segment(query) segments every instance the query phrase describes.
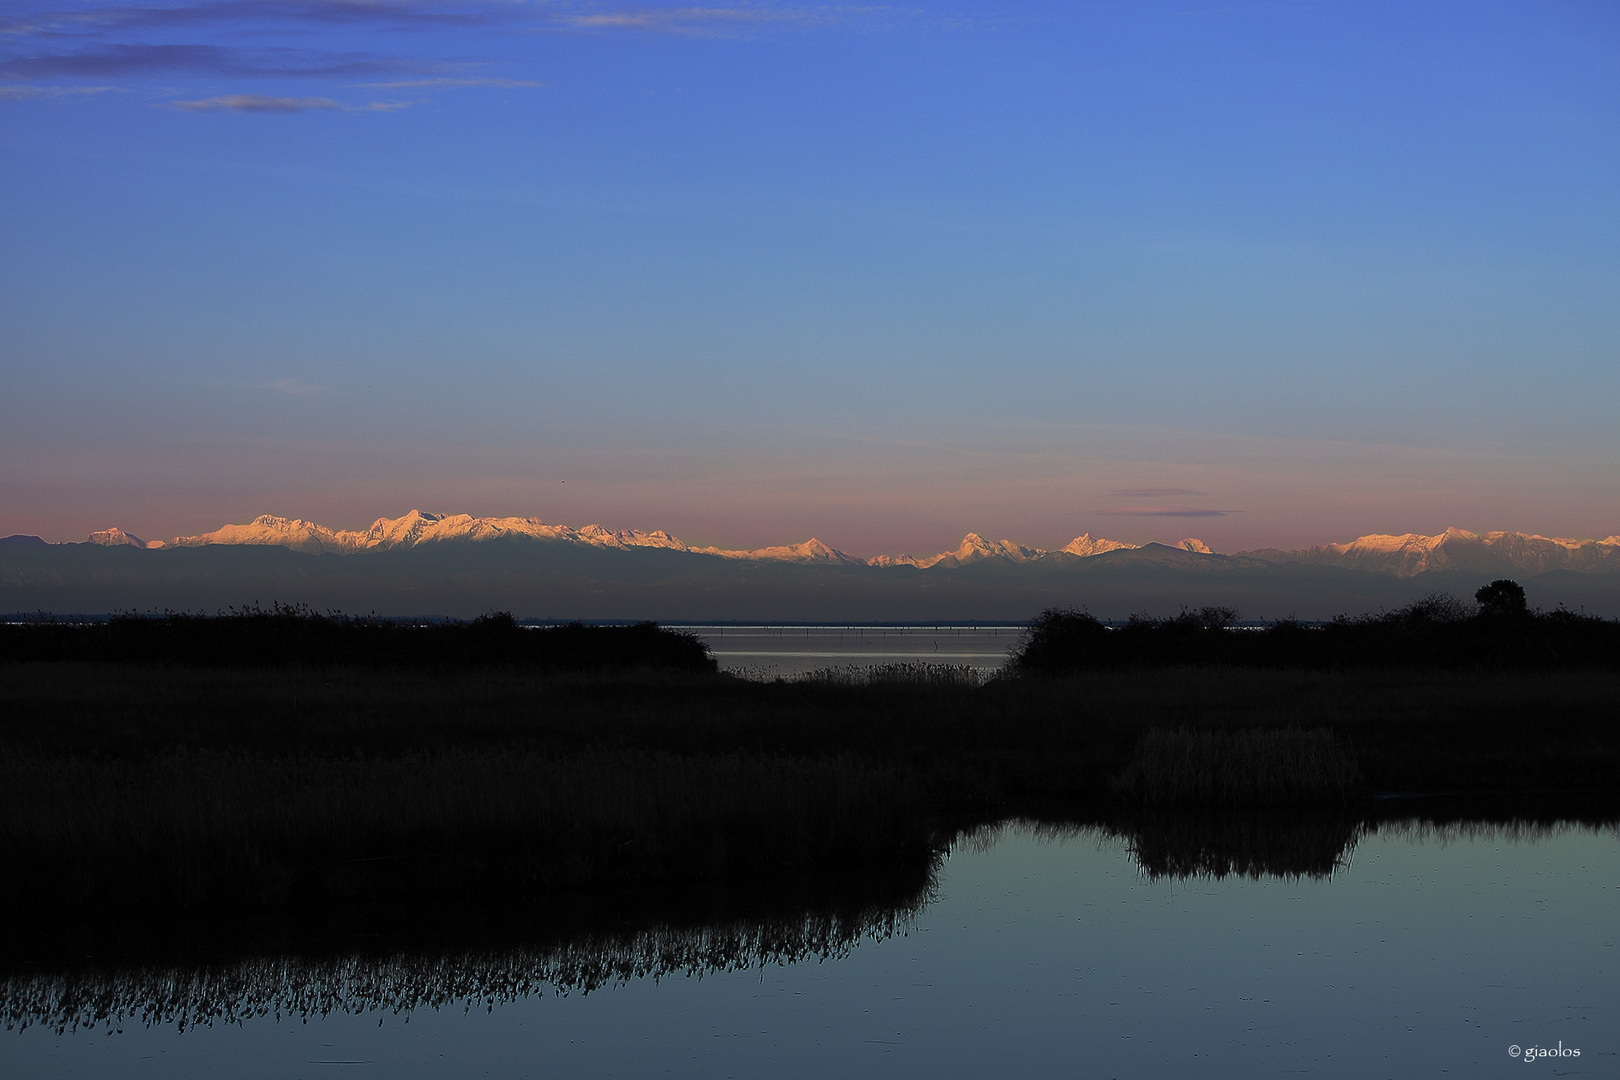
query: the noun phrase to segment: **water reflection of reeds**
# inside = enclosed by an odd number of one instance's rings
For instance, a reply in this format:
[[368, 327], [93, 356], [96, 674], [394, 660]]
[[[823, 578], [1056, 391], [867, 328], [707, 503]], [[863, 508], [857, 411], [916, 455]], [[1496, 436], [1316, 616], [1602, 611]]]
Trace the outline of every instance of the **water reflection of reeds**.
[[[1037, 838], [1058, 842], [1090, 840], [1100, 846], [1126, 852], [1147, 879], [1217, 879], [1233, 876], [1251, 878], [1326, 878], [1345, 865], [1367, 828], [1362, 818], [1351, 814], [1282, 814], [1244, 811], [1196, 812], [1170, 810], [1115, 818], [1096, 824], [1028, 822]], [[968, 838], [967, 849], [988, 849], [1002, 834], [1003, 827], [977, 830]]]
[[362, 949], [247, 951], [207, 958], [119, 960], [18, 965], [0, 983], [0, 1012], [8, 1030], [39, 1025], [61, 1033], [80, 1029], [171, 1026], [181, 1029], [269, 1017], [306, 1020], [332, 1014], [389, 1014], [405, 1017], [422, 1009], [482, 1009], [533, 996], [582, 994], [634, 981], [706, 975], [848, 956], [860, 942], [906, 934], [933, 895], [933, 877], [896, 888], [896, 878], [885, 881], [870, 904], [857, 907], [847, 895], [837, 906], [684, 924], [656, 923], [637, 929], [578, 929], [539, 941], [511, 925], [505, 938], [468, 947], [418, 941], [395, 947], [373, 940]]
[[[706, 975], [849, 956], [861, 943], [908, 933], [935, 898], [939, 855], [860, 877], [778, 883], [770, 893], [596, 897], [582, 893], [566, 906], [479, 911], [404, 908], [380, 917], [370, 909], [333, 916], [307, 913], [295, 924], [223, 922], [200, 931], [194, 924], [153, 934], [137, 924], [104, 941], [80, 928], [31, 948], [15, 934], [0, 955], [0, 1014], [9, 1030], [38, 1025], [56, 1031], [168, 1026], [184, 1029], [265, 1017], [309, 1019], [336, 1013], [404, 1016], [420, 1010], [487, 1008], [528, 997], [585, 993], [635, 981]], [[949, 848], [954, 855], [984, 853], [1016, 828], [1053, 842], [1090, 842], [1127, 852], [1147, 879], [1327, 879], [1346, 866], [1358, 843], [1369, 837], [1401, 838], [1418, 845], [1481, 841], [1536, 843], [1575, 829], [1616, 829], [1614, 816], [1506, 806], [1468, 818], [1457, 805], [1368, 813], [1147, 810], [1131, 816], [1092, 821], [1015, 819], [961, 831]]]
[[1248, 877], [1325, 878], [1344, 866], [1364, 829], [1358, 816], [1346, 813], [1251, 813], [1227, 812], [1168, 814], [1151, 813], [1111, 826], [1111, 831], [1124, 840], [1143, 873], [1151, 879]]

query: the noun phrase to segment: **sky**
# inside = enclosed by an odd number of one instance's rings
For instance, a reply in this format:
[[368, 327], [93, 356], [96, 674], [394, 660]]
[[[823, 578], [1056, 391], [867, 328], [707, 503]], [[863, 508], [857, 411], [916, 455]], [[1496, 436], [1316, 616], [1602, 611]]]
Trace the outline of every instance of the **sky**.
[[0, 531], [73, 541], [113, 524], [150, 539], [197, 533], [268, 512], [348, 528], [416, 509], [671, 531], [691, 543], [743, 548], [817, 538], [860, 556], [950, 549], [967, 530], [1047, 548], [1084, 533], [1139, 542], [1198, 536], [1219, 550], [1326, 543], [1375, 532], [1507, 529], [1596, 539], [1620, 532], [1620, 14], [1613, 2], [920, 3], [905, 6], [293, 0], [129, 3], [7, 0], [0, 26]]

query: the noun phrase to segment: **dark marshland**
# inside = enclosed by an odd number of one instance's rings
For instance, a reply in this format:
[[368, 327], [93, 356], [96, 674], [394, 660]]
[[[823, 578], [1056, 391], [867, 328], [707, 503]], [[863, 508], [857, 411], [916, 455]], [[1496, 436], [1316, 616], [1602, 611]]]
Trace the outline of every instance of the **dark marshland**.
[[[1486, 602], [1474, 607], [1438, 597], [1399, 611], [1323, 625], [1240, 627], [1221, 609], [1108, 626], [1075, 611], [1044, 612], [998, 672], [912, 661], [766, 681], [720, 673], [702, 639], [652, 625], [525, 628], [503, 614], [464, 623], [413, 623], [281, 609], [82, 621], [23, 620], [0, 628], [0, 911], [0, 1006], [18, 1061], [49, 1069], [60, 1051], [93, 1072], [151, 1058], [173, 1072], [283, 1074], [312, 1062], [433, 1072], [412, 1057], [415, 1036], [469, 1056], [513, 1025], [557, 1067], [576, 1074], [776, 1068], [789, 1051], [809, 1069], [881, 1075], [886, 1053], [911, 1036], [941, 1074], [959, 1073], [985, 1051], [1040, 1058], [1055, 1031], [1083, 1030], [1115, 1072], [1128, 1072], [1164, 1022], [1180, 1031], [1170, 1055], [1210, 1044], [1210, 1000], [1301, 1045], [1339, 1045], [1321, 1017], [1368, 1009], [1367, 987], [1396, 978], [1377, 1003], [1470, 999], [1477, 943], [1449, 937], [1460, 913], [1519, 928], [1491, 946], [1520, 970], [1585, 941], [1620, 803], [1616, 623]], [[245, 1058], [211, 1033], [228, 1025], [293, 1040]], [[1323, 1007], [1278, 1018], [1272, 1002], [1289, 979], [1305, 979]], [[1504, 1026], [1550, 991], [1542, 986], [1495, 1007]], [[1408, 1050], [1446, 1062], [1468, 1049], [1450, 1037]], [[1586, 971], [1589, 949], [1556, 971]], [[521, 1069], [532, 1048], [493, 1068]]]
[[1615, 801], [1620, 764], [1620, 624], [1564, 612], [1530, 612], [1512, 582], [1482, 588], [1475, 608], [1438, 596], [1395, 612], [1322, 624], [1232, 629], [1233, 612], [1212, 609], [1109, 627], [1082, 613], [1051, 610], [1036, 619], [1001, 673], [909, 663], [761, 683], [720, 674], [700, 639], [651, 625], [524, 628], [503, 614], [464, 623], [415, 624], [279, 608], [215, 616], [127, 616], [83, 624], [37, 620], [0, 627], [0, 807], [6, 875], [0, 902], [13, 919], [101, 909], [160, 913], [301, 909], [333, 904], [458, 896], [552, 898], [584, 892], [810, 880], [886, 867], [922, 867], [963, 830], [1020, 815], [1106, 824], [1169, 808], [1361, 815], [1390, 798], [1466, 798], [1602, 810]]

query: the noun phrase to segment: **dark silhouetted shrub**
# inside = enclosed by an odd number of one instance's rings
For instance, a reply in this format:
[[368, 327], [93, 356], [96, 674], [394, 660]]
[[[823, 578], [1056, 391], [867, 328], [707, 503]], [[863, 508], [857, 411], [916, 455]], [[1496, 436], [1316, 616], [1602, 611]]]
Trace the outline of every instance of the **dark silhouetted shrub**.
[[1479, 605], [1481, 614], [1491, 617], [1516, 617], [1528, 614], [1526, 595], [1522, 586], [1509, 579], [1498, 579], [1476, 591], [1475, 600]]

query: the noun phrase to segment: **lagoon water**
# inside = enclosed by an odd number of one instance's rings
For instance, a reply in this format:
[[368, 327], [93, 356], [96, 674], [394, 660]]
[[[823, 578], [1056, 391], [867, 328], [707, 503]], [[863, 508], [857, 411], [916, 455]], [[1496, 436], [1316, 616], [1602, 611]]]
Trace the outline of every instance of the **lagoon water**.
[[[1144, 872], [1127, 841], [1086, 828], [1063, 835], [1016, 825], [961, 843], [942, 863], [932, 898], [897, 925], [822, 959], [612, 980], [603, 988], [560, 996], [543, 984], [470, 1005], [463, 999], [408, 1011], [322, 1012], [342, 995], [301, 1016], [265, 1016], [179, 1030], [172, 1021], [143, 1026], [139, 1018], [58, 1033], [51, 1021], [51, 978], [12, 980], [6, 1008], [16, 1017], [21, 994], [33, 994], [28, 1028], [0, 1033], [0, 1075], [91, 1077], [748, 1077], [1401, 1076], [1615, 1075], [1620, 1072], [1620, 840], [1614, 831], [1567, 826], [1516, 832], [1489, 827], [1435, 831], [1385, 825], [1360, 835], [1328, 876], [1153, 877]], [[1580, 1050], [1555, 1060], [1510, 1056], [1513, 1048]], [[116, 978], [99, 991], [116, 998]]]
[[771, 625], [672, 625], [668, 628], [691, 631], [708, 643], [722, 670], [759, 678], [789, 677], [827, 668], [866, 668], [880, 665], [921, 663], [963, 666], [989, 672], [1003, 665], [1025, 627], [964, 624], [863, 626], [841, 625], [797, 626]]

